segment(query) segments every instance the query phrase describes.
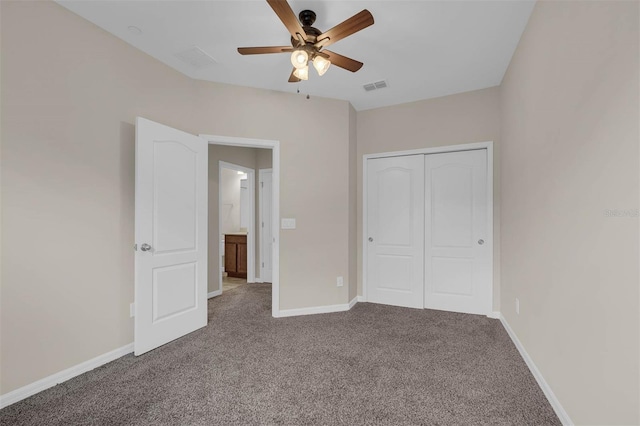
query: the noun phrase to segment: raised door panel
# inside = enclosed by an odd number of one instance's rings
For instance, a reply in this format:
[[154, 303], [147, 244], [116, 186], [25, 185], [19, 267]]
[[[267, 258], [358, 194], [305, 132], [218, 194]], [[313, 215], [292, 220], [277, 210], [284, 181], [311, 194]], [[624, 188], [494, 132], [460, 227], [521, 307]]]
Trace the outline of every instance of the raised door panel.
[[162, 321], [174, 316], [196, 308], [197, 296], [197, 285], [196, 266], [195, 261], [183, 264], [156, 268], [153, 271], [153, 322]]
[[473, 234], [473, 170], [471, 166], [452, 164], [446, 164], [440, 167], [431, 170], [431, 206], [432, 220], [430, 225], [432, 234], [432, 246], [437, 247], [471, 247]]
[[233, 274], [237, 271], [236, 264], [237, 266], [237, 244], [228, 242], [225, 241], [225, 272]]
[[246, 278], [247, 272], [247, 246], [246, 242], [237, 244], [237, 272], [241, 277]]
[[154, 232], [153, 245], [155, 249], [155, 255], [169, 254], [196, 250], [197, 217], [196, 200], [197, 189], [196, 170], [196, 152], [178, 141], [156, 141], [153, 146], [153, 170], [154, 176], [153, 199], [153, 228]]

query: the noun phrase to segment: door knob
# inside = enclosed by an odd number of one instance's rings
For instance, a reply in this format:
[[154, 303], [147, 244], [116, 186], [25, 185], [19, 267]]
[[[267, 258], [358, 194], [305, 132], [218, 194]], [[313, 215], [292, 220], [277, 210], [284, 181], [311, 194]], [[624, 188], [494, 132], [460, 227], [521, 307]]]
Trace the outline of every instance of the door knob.
[[479, 239], [478, 242], [479, 245], [483, 245], [484, 244], [484, 240], [483, 239]]
[[141, 250], [143, 251], [147, 251], [151, 250], [152, 247], [149, 244], [145, 243], [141, 245]]
[[369, 242], [373, 242], [373, 238], [371, 237], [369, 237], [368, 240]]

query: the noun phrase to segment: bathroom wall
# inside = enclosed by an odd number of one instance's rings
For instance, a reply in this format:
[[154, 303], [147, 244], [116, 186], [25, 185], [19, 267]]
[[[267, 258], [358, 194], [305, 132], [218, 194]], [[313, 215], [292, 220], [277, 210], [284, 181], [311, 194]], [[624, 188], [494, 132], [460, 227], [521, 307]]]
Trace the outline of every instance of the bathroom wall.
[[222, 227], [221, 234], [240, 232], [241, 208], [241, 180], [244, 175], [239, 175], [236, 170], [222, 168], [220, 185], [221, 191], [221, 219]]

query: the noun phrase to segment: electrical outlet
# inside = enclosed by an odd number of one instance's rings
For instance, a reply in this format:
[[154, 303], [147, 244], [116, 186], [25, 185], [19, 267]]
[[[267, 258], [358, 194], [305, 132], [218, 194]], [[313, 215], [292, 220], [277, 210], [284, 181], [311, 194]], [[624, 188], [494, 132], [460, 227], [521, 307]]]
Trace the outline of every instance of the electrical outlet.
[[343, 287], [344, 283], [343, 278], [344, 277], [340, 276], [338, 277], [337, 278], [337, 287]]
[[131, 303], [130, 306], [130, 317], [135, 317], [135, 303]]
[[515, 306], [516, 314], [519, 314], [520, 310], [520, 303], [518, 298], [516, 298], [515, 301]]

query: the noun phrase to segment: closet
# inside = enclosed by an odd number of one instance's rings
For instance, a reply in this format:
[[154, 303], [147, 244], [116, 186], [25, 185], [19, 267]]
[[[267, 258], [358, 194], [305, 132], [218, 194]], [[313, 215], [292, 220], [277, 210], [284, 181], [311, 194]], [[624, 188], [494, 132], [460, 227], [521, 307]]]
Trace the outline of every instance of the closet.
[[406, 155], [366, 159], [365, 242], [365, 255], [366, 299], [370, 302], [417, 308], [425, 308], [487, 315], [491, 312], [492, 290], [492, 218], [489, 185], [487, 148], [428, 154]]

